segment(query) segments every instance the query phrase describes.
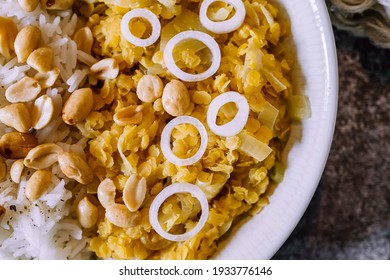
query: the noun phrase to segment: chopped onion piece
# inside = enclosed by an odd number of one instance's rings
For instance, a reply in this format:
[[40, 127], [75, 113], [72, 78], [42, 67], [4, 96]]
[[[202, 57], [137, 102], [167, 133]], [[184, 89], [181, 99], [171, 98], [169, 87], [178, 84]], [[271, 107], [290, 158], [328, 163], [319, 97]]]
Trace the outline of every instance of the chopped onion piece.
[[[200, 21], [205, 28], [217, 34], [228, 33], [233, 31], [240, 27], [243, 22], [245, 18], [246, 12], [244, 4], [241, 0], [205, 0], [201, 3], [199, 18], [200, 16]], [[224, 21], [217, 22], [209, 19], [207, 15], [207, 11], [210, 5], [215, 2], [219, 2], [221, 1], [227, 3], [233, 6], [235, 10], [235, 14], [231, 18]]]
[[[184, 241], [189, 239], [196, 235], [203, 227], [208, 219], [209, 207], [207, 197], [199, 187], [195, 185], [187, 183], [175, 183], [163, 189], [154, 199], [150, 207], [149, 212], [149, 217], [150, 223], [156, 232], [161, 236], [166, 239], [177, 242]], [[177, 235], [169, 233], [163, 230], [158, 220], [158, 215], [159, 209], [162, 204], [167, 198], [176, 193], [189, 193], [199, 201], [202, 211], [201, 216], [196, 226], [192, 229], [186, 233]]]
[[272, 26], [274, 23], [274, 19], [270, 12], [268, 11], [264, 5], [260, 4], [257, 5], [259, 5], [262, 12], [265, 18], [269, 25], [270, 26]]
[[[191, 82], [201, 81], [206, 79], [216, 73], [220, 65], [221, 59], [221, 53], [218, 45], [216, 41], [209, 35], [205, 33], [198, 31], [185, 31], [176, 35], [169, 40], [165, 47], [164, 52], [164, 61], [166, 66], [171, 73], [178, 78], [184, 81]], [[175, 46], [180, 42], [187, 39], [192, 39], [203, 42], [210, 50], [212, 55], [212, 61], [211, 65], [205, 72], [198, 74], [193, 74], [187, 73], [179, 68], [176, 64], [173, 57], [173, 51]]]
[[[216, 135], [223, 136], [233, 136], [241, 132], [246, 124], [248, 118], [249, 112], [249, 106], [247, 101], [245, 97], [238, 93], [233, 91], [231, 91], [222, 94], [213, 99], [209, 106], [207, 113], [207, 123], [209, 127]], [[229, 122], [223, 125], [217, 125], [216, 122], [218, 112], [221, 107], [229, 102], [233, 102], [238, 106], [238, 111], [234, 118]]]
[[126, 134], [122, 133], [118, 140], [117, 144], [117, 148], [121, 158], [123, 162], [126, 166], [127, 167], [124, 172], [126, 176], [128, 176], [130, 175], [129, 171], [131, 170], [134, 171], [130, 163], [124, 154], [122, 147], [123, 143], [125, 139], [124, 135]]
[[240, 151], [247, 155], [252, 157], [258, 161], [260, 162], [264, 160], [271, 154], [272, 150], [268, 145], [260, 141], [247, 133], [244, 132], [239, 134], [240, 140], [241, 140], [241, 144], [239, 148], [239, 152]]
[[303, 95], [291, 95], [288, 100], [288, 115], [294, 120], [303, 120], [310, 117], [311, 115], [311, 111], [310, 102], [307, 96]]
[[[162, 152], [167, 160], [172, 163], [179, 166], [187, 166], [192, 164], [200, 160], [206, 150], [208, 139], [207, 131], [201, 122], [195, 118], [190, 116], [181, 116], [175, 118], [168, 123], [164, 128], [161, 135], [161, 144], [160, 142]], [[190, 124], [197, 128], [199, 132], [201, 138], [201, 142], [200, 146], [198, 150], [192, 157], [184, 159], [178, 158], [172, 151], [170, 145], [170, 139], [173, 129], [178, 125], [183, 123]]]
[[229, 174], [222, 172], [218, 172], [214, 173], [208, 174], [208, 178], [200, 178], [198, 177], [196, 181], [196, 185], [204, 192], [208, 200], [210, 200], [216, 196], [221, 190], [224, 186], [229, 178], [230, 178], [230, 174]]
[[[130, 11], [124, 15], [121, 21], [121, 31], [124, 38], [135, 46], [144, 47], [151, 45], [157, 41], [160, 35], [161, 29], [161, 25], [156, 15], [152, 12], [144, 8], [139, 8]], [[129, 29], [129, 21], [134, 18], [143, 18], [149, 21], [152, 27], [152, 34], [148, 38], [144, 39], [139, 38], [133, 35]]]
[[282, 182], [284, 177], [285, 167], [282, 162], [278, 161], [276, 161], [274, 166], [271, 170], [270, 174], [270, 178], [277, 183], [281, 183]]
[[259, 112], [258, 119], [261, 123], [261, 124], [266, 126], [272, 131], [274, 131], [274, 126], [279, 115], [279, 110], [270, 103], [271, 102], [265, 101], [264, 105], [261, 111]]

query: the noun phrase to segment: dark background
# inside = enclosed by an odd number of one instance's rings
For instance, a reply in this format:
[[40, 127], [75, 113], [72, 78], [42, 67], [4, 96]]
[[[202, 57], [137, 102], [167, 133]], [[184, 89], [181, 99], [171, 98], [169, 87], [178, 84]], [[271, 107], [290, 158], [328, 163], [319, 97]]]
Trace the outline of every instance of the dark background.
[[355, 37], [349, 33], [334, 28], [339, 68], [339, 98], [337, 120], [333, 142], [328, 161], [319, 185], [311, 203], [298, 225], [289, 238], [276, 254], [273, 259], [332, 259], [390, 259], [390, 103], [390, 50], [376, 47], [368, 39]]

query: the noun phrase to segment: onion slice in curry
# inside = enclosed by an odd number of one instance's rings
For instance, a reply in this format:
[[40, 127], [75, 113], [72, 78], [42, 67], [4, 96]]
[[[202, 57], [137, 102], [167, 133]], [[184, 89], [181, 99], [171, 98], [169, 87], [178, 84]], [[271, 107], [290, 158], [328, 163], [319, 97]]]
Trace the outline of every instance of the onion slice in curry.
[[[183, 81], [190, 82], [195, 82], [204, 80], [210, 77], [216, 73], [220, 66], [221, 60], [221, 52], [218, 43], [209, 35], [203, 32], [197, 31], [186, 31], [179, 33], [170, 39], [166, 45], [164, 51], [164, 61], [166, 66], [171, 73], [178, 78]], [[179, 68], [176, 64], [173, 55], [174, 49], [177, 44], [185, 40], [192, 40], [190, 39], [200, 41], [208, 47], [211, 52], [212, 57], [211, 62], [211, 66], [205, 71], [201, 73], [195, 74], [188, 73]]]
[[[196, 235], [204, 226], [208, 218], [209, 211], [209, 207], [207, 198], [203, 191], [197, 186], [192, 184], [186, 183], [175, 183], [164, 188], [154, 199], [150, 207], [149, 212], [149, 220], [152, 226], [157, 233], [165, 239], [177, 242], [184, 241], [189, 239]], [[189, 193], [199, 201], [201, 208], [201, 215], [199, 220], [195, 227], [189, 231], [185, 233], [181, 234], [170, 234], [164, 230], [159, 222], [158, 217], [159, 208], [167, 198], [177, 193]]]
[[[244, 21], [246, 13], [245, 6], [241, 0], [204, 0], [201, 5], [199, 15], [200, 21], [203, 26], [210, 31], [219, 34], [228, 33], [233, 31], [240, 27]], [[215, 2], [224, 2], [233, 6], [235, 10], [235, 14], [229, 19], [222, 21], [214, 21], [210, 20], [207, 14], [207, 11], [211, 4]]]
[[[142, 47], [146, 47], [151, 45], [157, 41], [160, 36], [161, 29], [161, 25], [159, 20], [157, 16], [152, 12], [144, 8], [139, 8], [130, 11], [124, 15], [121, 21], [121, 26], [120, 24], [122, 34], [126, 40], [136, 46]], [[129, 28], [129, 24], [131, 20], [137, 18], [142, 18], [148, 20], [152, 27], [152, 34], [147, 38], [143, 39], [133, 35]]]

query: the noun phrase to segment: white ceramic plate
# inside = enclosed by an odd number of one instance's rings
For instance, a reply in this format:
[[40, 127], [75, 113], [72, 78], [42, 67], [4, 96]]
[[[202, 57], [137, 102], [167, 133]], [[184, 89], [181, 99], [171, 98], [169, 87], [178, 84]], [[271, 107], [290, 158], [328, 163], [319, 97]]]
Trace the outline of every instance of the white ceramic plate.
[[310, 100], [312, 116], [300, 124], [294, 124], [287, 155], [287, 168], [283, 182], [276, 189], [270, 198], [270, 203], [260, 214], [243, 221], [234, 228], [230, 237], [221, 244], [220, 249], [214, 257], [218, 259], [270, 259], [286, 240], [294, 229], [304, 213], [317, 187], [325, 166], [332, 141], [336, 117], [338, 90], [338, 77], [336, 53], [333, 32], [324, 0], [279, 0], [291, 22], [293, 41], [290, 45], [295, 46], [299, 67], [295, 69], [295, 84]]

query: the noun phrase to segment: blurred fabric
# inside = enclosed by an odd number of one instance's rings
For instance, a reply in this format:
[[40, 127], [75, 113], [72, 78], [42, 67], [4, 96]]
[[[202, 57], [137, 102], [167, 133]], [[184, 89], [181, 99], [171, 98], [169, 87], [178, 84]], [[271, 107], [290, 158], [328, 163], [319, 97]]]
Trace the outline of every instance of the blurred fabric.
[[[336, 40], [339, 68], [339, 101], [336, 127], [333, 142], [328, 161], [318, 188], [305, 214], [290, 237], [275, 255], [273, 259], [390, 259], [390, 50], [377, 44], [370, 39], [358, 36], [352, 31], [343, 31], [335, 27], [334, 31]], [[390, 45], [390, 36], [386, 44]], [[360, 0], [344, 0], [352, 2]]]

